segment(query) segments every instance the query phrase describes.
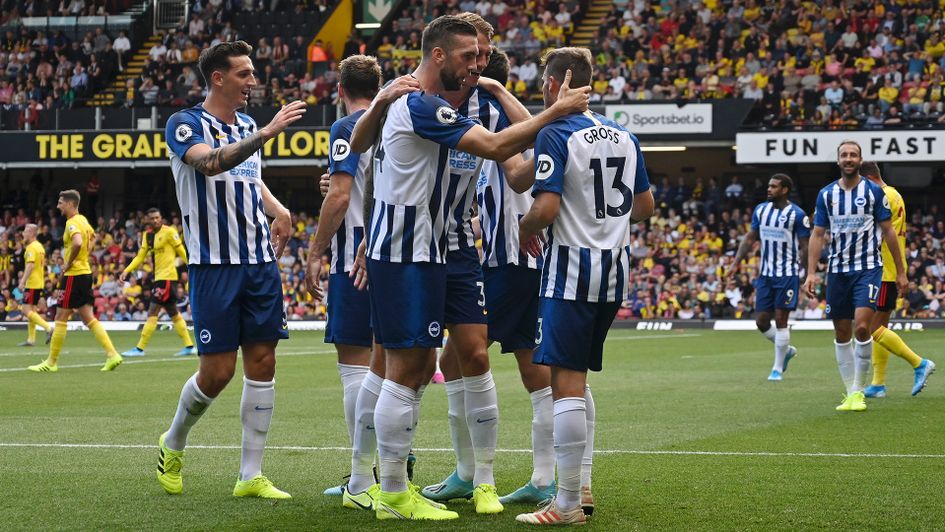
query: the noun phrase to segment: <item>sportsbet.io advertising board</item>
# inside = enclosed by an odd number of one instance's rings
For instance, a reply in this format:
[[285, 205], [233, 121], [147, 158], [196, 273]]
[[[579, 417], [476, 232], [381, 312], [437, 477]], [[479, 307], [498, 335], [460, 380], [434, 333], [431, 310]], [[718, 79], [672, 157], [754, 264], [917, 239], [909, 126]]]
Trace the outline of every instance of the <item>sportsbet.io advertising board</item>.
[[681, 106], [673, 104], [648, 104], [646, 105], [606, 105], [606, 114], [608, 118], [625, 127], [632, 133], [636, 135], [713, 133], [713, 104], [689, 104]]
[[791, 163], [812, 163], [835, 162], [837, 158], [837, 148], [843, 140], [854, 140], [863, 148], [863, 159], [879, 162], [912, 162], [941, 161], [945, 156], [945, 130], [910, 130], [906, 131], [858, 131], [737, 133], [736, 138], [736, 163], [742, 164]]
[[[0, 134], [0, 144], [3, 148], [0, 167], [44, 167], [150, 166], [161, 166], [170, 164], [163, 131], [144, 130], [140, 131], [85, 131], [63, 132], [21, 132]], [[327, 128], [322, 130], [292, 129], [283, 132], [264, 145], [262, 152], [264, 164], [273, 166], [296, 165], [302, 162], [326, 166], [328, 162], [330, 133]]]

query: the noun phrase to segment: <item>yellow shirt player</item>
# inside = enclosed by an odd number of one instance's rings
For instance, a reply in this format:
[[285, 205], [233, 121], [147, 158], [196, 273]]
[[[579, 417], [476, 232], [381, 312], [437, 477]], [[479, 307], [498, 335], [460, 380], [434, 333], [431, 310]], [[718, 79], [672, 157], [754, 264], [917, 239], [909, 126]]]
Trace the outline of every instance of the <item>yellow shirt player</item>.
[[39, 326], [47, 332], [46, 343], [50, 342], [52, 329], [46, 320], [36, 311], [36, 307], [45, 296], [44, 292], [46, 265], [46, 254], [44, 246], [35, 239], [39, 228], [34, 224], [27, 224], [24, 229], [24, 239], [27, 244], [24, 255], [25, 263], [25, 270], [17, 288], [23, 293], [22, 312], [28, 321], [28, 339], [17, 346], [35, 346], [36, 327]]
[[94, 242], [94, 231], [84, 216], [79, 213], [80, 193], [74, 189], [60, 192], [57, 207], [63, 216], [67, 218], [64, 234], [64, 251], [65, 262], [62, 275], [58, 285], [58, 305], [55, 318], [55, 328], [51, 339], [49, 356], [45, 361], [27, 368], [32, 372], [58, 372], [58, 359], [66, 335], [67, 323], [74, 311], [78, 311], [80, 317], [85, 325], [94, 335], [106, 352], [106, 362], [100, 371], [112, 371], [124, 361], [114, 348], [106, 331], [93, 313], [92, 277], [88, 257]]
[[122, 353], [123, 356], [144, 356], [146, 347], [157, 327], [159, 313], [163, 309], [171, 319], [176, 332], [185, 346], [175, 355], [179, 356], [196, 355], [196, 350], [185, 321], [178, 311], [176, 295], [178, 277], [177, 264], [178, 257], [187, 264], [187, 253], [181, 238], [175, 227], [164, 225], [160, 209], [152, 208], [147, 211], [148, 228], [142, 235], [140, 248], [136, 256], [120, 275], [119, 280], [124, 283], [129, 274], [139, 268], [150, 254], [153, 258], [153, 281], [151, 285], [151, 298], [148, 317], [136, 347]]
[[[892, 254], [884, 241], [882, 248], [883, 275], [879, 294], [877, 298], [877, 309], [871, 324], [873, 341], [872, 360], [874, 371], [871, 385], [864, 392], [865, 397], [886, 398], [885, 380], [889, 354], [893, 353], [910, 363], [914, 370], [914, 384], [910, 394], [916, 395], [924, 389], [929, 376], [935, 371], [935, 363], [919, 356], [911, 350], [898, 334], [887, 328], [891, 313], [897, 306], [897, 300], [900, 296], [895, 282], [897, 269]], [[898, 236], [898, 243], [903, 262], [903, 270], [907, 269], [905, 258], [906, 211], [903, 199], [896, 189], [883, 181], [878, 166], [872, 162], [863, 162], [860, 168], [860, 174], [884, 189], [892, 216], [891, 223]]]

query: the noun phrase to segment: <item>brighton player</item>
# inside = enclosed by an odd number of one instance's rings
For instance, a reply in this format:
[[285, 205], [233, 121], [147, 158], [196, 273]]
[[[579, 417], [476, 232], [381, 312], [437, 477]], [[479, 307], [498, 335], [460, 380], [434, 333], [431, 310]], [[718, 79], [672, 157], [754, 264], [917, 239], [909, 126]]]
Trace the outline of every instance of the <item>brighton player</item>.
[[[290, 213], [272, 194], [261, 178], [261, 147], [304, 114], [305, 102], [291, 102], [280, 109], [267, 126], [259, 129], [252, 118], [236, 110], [245, 106], [250, 92], [257, 83], [251, 58], [252, 47], [242, 41], [215, 44], [201, 53], [198, 64], [209, 91], [203, 103], [173, 114], [166, 125], [166, 138], [184, 223], [185, 240], [190, 251], [189, 280], [195, 333], [199, 341], [199, 371], [184, 384], [172, 426], [159, 439], [158, 481], [169, 494], [182, 493], [181, 469], [188, 433], [233, 377], [239, 348], [242, 353], [244, 380], [240, 411], [243, 430], [239, 476], [232, 495], [286, 500], [292, 496], [276, 488], [261, 472], [263, 453], [272, 418], [274, 402], [275, 351], [278, 341], [288, 337], [282, 290], [276, 259], [284, 248], [291, 230]], [[274, 218], [270, 226], [267, 216]]]
[[141, 266], [148, 255], [153, 255], [154, 269], [150, 304], [147, 318], [137, 345], [121, 355], [135, 357], [145, 356], [145, 350], [156, 329], [159, 315], [162, 310], [170, 317], [175, 331], [183, 343], [183, 347], [175, 356], [193, 355], [197, 352], [184, 320], [177, 308], [176, 292], [178, 279], [178, 274], [176, 261], [178, 257], [187, 265], [187, 253], [179, 234], [174, 227], [165, 225], [160, 210], [152, 207], [146, 214], [149, 227], [142, 235], [142, 241], [137, 255], [118, 277], [123, 283], [129, 274]]
[[[926, 385], [928, 379], [935, 369], [935, 363], [914, 353], [898, 334], [887, 328], [889, 323], [891, 312], [895, 310], [899, 295], [895, 281], [896, 275], [896, 266], [888, 246], [884, 243], [882, 247], [883, 275], [877, 303], [877, 309], [871, 324], [873, 342], [872, 355], [873, 375], [871, 385], [866, 388], [864, 395], [869, 398], [886, 398], [885, 378], [890, 352], [910, 363], [914, 370], [914, 382], [911, 393], [915, 397]], [[870, 160], [860, 164], [860, 174], [882, 188], [889, 201], [893, 229], [897, 235], [900, 249], [904, 256], [906, 227], [906, 213], [903, 198], [895, 188], [886, 184], [882, 178], [878, 165]]]
[[[378, 519], [455, 519], [459, 514], [429, 505], [419, 494], [407, 488], [406, 463], [414, 432], [419, 388], [428, 382], [433, 370], [433, 350], [442, 340], [446, 295], [446, 264], [449, 210], [455, 191], [448, 186], [447, 165], [450, 147], [484, 158], [506, 160], [526, 148], [544, 125], [577, 109], [586, 109], [588, 93], [587, 89], [568, 89], [566, 78], [558, 104], [538, 116], [494, 134], [457, 112], [448, 102], [432, 94], [458, 90], [469, 73], [475, 71], [478, 52], [477, 30], [472, 24], [451, 15], [434, 19], [425, 29], [422, 41], [423, 60], [413, 75], [421, 92], [412, 92], [391, 103], [377, 98], [358, 122], [350, 140], [353, 151], [362, 153], [378, 140], [374, 155], [374, 202], [368, 229], [367, 264], [375, 338], [385, 347], [386, 375], [375, 409], [375, 424], [380, 460], [381, 487], [373, 503]], [[386, 111], [386, 118], [377, 140], [377, 124]]]
[[[761, 240], [761, 258], [759, 274], [755, 282], [756, 293], [755, 297], [756, 323], [758, 330], [775, 345], [774, 363], [768, 381], [781, 381], [789, 361], [796, 355], [797, 349], [790, 344], [789, 315], [797, 306], [799, 291], [799, 268], [807, 262], [806, 252], [811, 229], [810, 219], [799, 206], [788, 200], [788, 196], [793, 188], [793, 182], [789, 176], [778, 173], [769, 178], [767, 190], [767, 201], [758, 205], [753, 212], [750, 231], [740, 244], [731, 268], [725, 273], [728, 278], [736, 272], [756, 241]], [[775, 328], [771, 327], [772, 311], [775, 319]]]
[[[318, 300], [324, 298], [319, 283], [323, 255], [330, 249], [331, 255], [328, 291], [328, 321], [326, 327], [325, 342], [335, 344], [338, 368], [343, 387], [344, 414], [350, 442], [355, 442], [356, 406], [363, 379], [368, 375], [373, 343], [368, 293], [357, 289], [349, 275], [359, 247], [364, 238], [362, 207], [365, 184], [365, 172], [370, 164], [370, 153], [352, 152], [349, 141], [354, 126], [378, 92], [382, 79], [381, 70], [375, 58], [362, 55], [353, 55], [339, 63], [339, 98], [344, 102], [348, 115], [333, 124], [330, 133], [329, 186], [321, 210], [318, 227], [309, 247], [305, 280], [307, 290]], [[326, 495], [342, 496], [341, 486], [324, 491]], [[372, 375], [372, 381], [381, 382], [384, 375]]]
[[[655, 207], [639, 142], [629, 131], [600, 115], [586, 112], [563, 117], [542, 130], [535, 143], [535, 166], [534, 203], [519, 224], [519, 243], [533, 255], [539, 252], [538, 238], [544, 228], [551, 226], [544, 255], [534, 362], [550, 366], [554, 416], [554, 442], [558, 475], [557, 495], [539, 511], [517, 515], [517, 521], [539, 525], [583, 524], [586, 519], [581, 500], [581, 465], [587, 444], [587, 423], [585, 393], [587, 370], [601, 371], [603, 343], [629, 286], [629, 227], [650, 217]], [[566, 69], [572, 72], [574, 86], [589, 86], [592, 74], [592, 57], [587, 48], [560, 48], [547, 55], [542, 85], [546, 107], [552, 105]]]
[[50, 342], [53, 330], [46, 320], [36, 312], [36, 306], [44, 296], [44, 292], [46, 269], [46, 257], [45, 248], [36, 238], [39, 227], [35, 224], [26, 224], [23, 233], [26, 246], [24, 254], [25, 268], [18, 287], [23, 294], [23, 303], [22, 312], [28, 321], [28, 333], [26, 341], [17, 346], [31, 346], [35, 345], [37, 326], [43, 328], [46, 333], [46, 344]]
[[895, 231], [892, 226], [889, 201], [881, 187], [861, 176], [859, 170], [862, 159], [861, 147], [856, 141], [845, 140], [837, 148], [841, 178], [824, 187], [817, 195], [813, 231], [810, 239], [807, 274], [803, 289], [808, 296], [814, 299], [818, 260], [824, 247], [826, 231], [830, 229], [831, 239], [828, 255], [826, 307], [827, 315], [834, 323], [836, 360], [846, 391], [844, 401], [835, 408], [839, 411], [863, 411], [867, 408], [863, 390], [870, 367], [872, 348], [871, 326], [881, 286], [882, 273], [881, 242], [885, 241], [891, 253], [896, 269], [896, 285], [904, 293], [907, 284], [902, 255]]
[[55, 317], [55, 329], [52, 336], [48, 358], [39, 364], [27, 367], [31, 372], [58, 372], [58, 358], [66, 337], [67, 323], [73, 312], [77, 311], [85, 326], [91, 331], [106, 353], [106, 362], [100, 371], [112, 371], [122, 363], [123, 359], [115, 350], [107, 332], [95, 316], [92, 307], [93, 300], [92, 279], [89, 257], [95, 238], [94, 231], [84, 216], [79, 213], [80, 193], [74, 189], [60, 192], [57, 207], [67, 219], [63, 236], [63, 241], [65, 252], [65, 261], [58, 287], [58, 306]]

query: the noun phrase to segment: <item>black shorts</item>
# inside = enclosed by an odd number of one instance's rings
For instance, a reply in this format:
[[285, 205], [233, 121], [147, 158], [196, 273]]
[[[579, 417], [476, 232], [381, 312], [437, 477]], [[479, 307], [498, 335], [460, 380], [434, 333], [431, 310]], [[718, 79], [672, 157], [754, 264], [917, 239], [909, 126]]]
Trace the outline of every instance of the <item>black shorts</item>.
[[42, 289], [34, 289], [26, 288], [23, 297], [23, 305], [37, 305], [45, 296], [45, 291]]
[[60, 291], [58, 302], [60, 308], [77, 309], [85, 305], [90, 305], [94, 302], [92, 287], [92, 278], [91, 274], [82, 274], [73, 276], [62, 276], [58, 287]]
[[178, 282], [170, 280], [158, 280], [153, 282], [151, 289], [151, 303], [161, 306], [176, 305], [177, 300], [176, 295], [176, 291]]
[[891, 312], [895, 310], [897, 306], [897, 300], [899, 296], [897, 286], [895, 282], [882, 281], [877, 301], [877, 311], [886, 312]]

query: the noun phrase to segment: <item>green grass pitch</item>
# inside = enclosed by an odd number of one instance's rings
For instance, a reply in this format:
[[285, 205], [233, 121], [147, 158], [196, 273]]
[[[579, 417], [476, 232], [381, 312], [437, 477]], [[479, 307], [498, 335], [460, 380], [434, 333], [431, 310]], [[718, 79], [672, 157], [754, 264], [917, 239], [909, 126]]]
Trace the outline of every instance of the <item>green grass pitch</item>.
[[[793, 332], [792, 341], [800, 350], [781, 383], [768, 383], [773, 346], [756, 333], [699, 331], [647, 332], [611, 330], [602, 373], [590, 375], [598, 410], [594, 486], [597, 509], [588, 526], [596, 530], [943, 530], [945, 523], [942, 495], [945, 491], [945, 375], [934, 375], [924, 393], [911, 398], [912, 368], [894, 356], [889, 362], [889, 399], [871, 400], [866, 413], [836, 413], [842, 389], [829, 332]], [[450, 504], [462, 517], [451, 524], [378, 523], [371, 514], [342, 509], [339, 500], [321, 496], [322, 489], [340, 483], [350, 464], [335, 357], [319, 333], [297, 332], [279, 348], [276, 409], [263, 470], [295, 499], [279, 503], [231, 498], [239, 460], [240, 425], [238, 407], [241, 384], [238, 375], [192, 432], [184, 469], [185, 494], [166, 496], [154, 478], [157, 439], [173, 415], [182, 383], [196, 370], [196, 359], [173, 359], [180, 343], [172, 331], [157, 331], [144, 359], [130, 359], [113, 374], [98, 372], [104, 356], [89, 332], [69, 332], [57, 374], [34, 374], [21, 370], [45, 357], [45, 348], [16, 348], [26, 333], [7, 331], [0, 333], [0, 525], [4, 530], [370, 530], [526, 530], [513, 517], [531, 508], [512, 505], [498, 516], [478, 517], [469, 503]], [[530, 403], [512, 359], [493, 350], [493, 369], [498, 385], [501, 413], [496, 475], [500, 494], [526, 482], [530, 473]], [[422, 485], [438, 481], [452, 469], [444, 389], [434, 385], [426, 391], [417, 439], [416, 481]], [[901, 333], [913, 348], [945, 365], [945, 330]], [[137, 333], [111, 334], [120, 351], [135, 345]]]

